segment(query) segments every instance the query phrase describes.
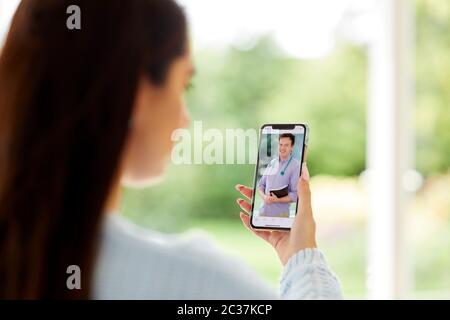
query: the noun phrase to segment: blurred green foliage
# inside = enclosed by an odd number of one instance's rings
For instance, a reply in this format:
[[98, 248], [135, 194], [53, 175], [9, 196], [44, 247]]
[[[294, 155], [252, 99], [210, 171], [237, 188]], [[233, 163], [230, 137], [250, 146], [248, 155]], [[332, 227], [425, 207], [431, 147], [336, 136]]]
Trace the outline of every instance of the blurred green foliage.
[[416, 57], [417, 64], [416, 75], [417, 102], [416, 115], [416, 139], [417, 165], [419, 170], [427, 174], [434, 172], [445, 172], [450, 166], [450, 55], [450, 1], [444, 0], [417, 0], [416, 21], [417, 42]]
[[220, 52], [197, 52], [195, 60], [199, 74], [195, 80], [196, 90], [189, 95], [188, 103], [193, 120], [204, 120], [205, 126], [221, 128], [259, 128], [261, 124], [277, 122], [281, 123], [306, 122], [311, 126], [310, 150], [308, 160], [312, 174], [318, 173], [336, 175], [357, 175], [364, 169], [365, 137], [365, 120], [367, 61], [364, 49], [341, 44], [330, 57], [319, 60], [300, 60], [283, 55], [269, 37], [263, 37], [249, 51], [242, 51], [232, 47]]
[[[279, 50], [268, 35], [257, 40], [252, 48], [245, 50], [231, 47], [216, 51], [202, 51], [194, 53], [197, 75], [194, 80], [194, 88], [188, 95], [188, 106], [192, 120], [203, 120], [203, 130], [218, 128], [225, 132], [226, 128], [258, 129], [262, 123], [285, 122], [307, 122], [311, 128], [308, 165], [312, 175], [358, 176], [365, 168], [366, 118], [368, 65], [366, 48], [339, 42], [331, 55], [321, 60], [300, 60], [289, 57]], [[253, 185], [254, 165], [171, 165], [167, 170], [166, 179], [157, 186], [142, 190], [125, 190], [122, 212], [138, 223], [152, 228], [170, 232], [185, 230], [193, 226], [201, 227], [213, 234], [221, 244], [236, 251], [261, 274], [275, 285], [279, 276], [280, 266], [268, 248], [241, 226], [238, 217], [239, 211], [235, 201], [238, 194], [233, 185], [239, 183]], [[416, 89], [415, 128], [417, 169], [427, 176], [438, 175], [450, 169], [450, 58], [450, 0], [416, 0]], [[353, 231], [347, 232], [338, 240], [319, 235], [320, 244], [341, 280], [347, 297], [364, 297], [365, 281], [366, 227], [355, 221], [347, 226]], [[415, 265], [417, 290], [444, 290], [448, 281], [448, 255], [446, 251], [450, 237], [446, 227], [430, 241], [413, 245], [419, 258]], [[448, 206], [439, 202], [440, 211], [448, 212]], [[448, 218], [443, 218], [444, 224], [448, 225]], [[446, 197], [444, 185], [442, 197]]]
[[[323, 60], [303, 61], [284, 56], [277, 48], [269, 37], [263, 37], [251, 50], [241, 51], [235, 48], [217, 52], [198, 52], [195, 59], [197, 74], [194, 84], [195, 88], [188, 96], [188, 104], [192, 120], [203, 120], [203, 132], [209, 128], [220, 128], [225, 135], [225, 128], [258, 129], [262, 123], [285, 122], [307, 122], [311, 127], [310, 147], [308, 157], [311, 174], [358, 175], [364, 168], [365, 139], [363, 134], [365, 129], [366, 70], [367, 60], [363, 49], [344, 45], [340, 46], [333, 55]], [[236, 217], [236, 206], [233, 200], [237, 194], [233, 186], [238, 183], [253, 185], [254, 164], [241, 165], [230, 164], [225, 165], [172, 165], [164, 182], [155, 188], [139, 192], [128, 190], [126, 196], [125, 210], [132, 212], [140, 222], [165, 229], [178, 228], [180, 220], [187, 219], [186, 212], [191, 217]], [[170, 212], [170, 216], [164, 214], [156, 221], [148, 216], [149, 212]], [[169, 223], [176, 219], [177, 224]]]
[[[220, 128], [224, 134], [226, 128], [258, 129], [262, 123], [285, 122], [307, 122], [311, 128], [308, 162], [311, 175], [322, 174], [340, 176], [356, 176], [365, 169], [365, 146], [367, 87], [367, 54], [365, 48], [339, 43], [332, 54], [323, 59], [315, 60], [300, 60], [289, 57], [279, 50], [270, 37], [261, 37], [248, 51], [232, 47], [216, 51], [211, 50], [195, 52], [194, 58], [197, 71], [193, 89], [188, 95], [188, 106], [192, 120], [203, 120], [203, 129]], [[416, 112], [417, 165], [420, 171], [426, 174], [447, 170], [450, 166], [450, 107], [450, 58], [450, 2], [443, 0], [437, 1], [417, 0], [417, 103]], [[156, 188], [140, 191], [127, 190], [124, 209], [142, 223], [165, 229], [179, 229], [180, 221], [195, 217], [234, 217], [236, 213], [234, 184], [239, 183], [253, 185], [254, 165], [232, 165], [191, 165], [171, 166], [166, 180]]]

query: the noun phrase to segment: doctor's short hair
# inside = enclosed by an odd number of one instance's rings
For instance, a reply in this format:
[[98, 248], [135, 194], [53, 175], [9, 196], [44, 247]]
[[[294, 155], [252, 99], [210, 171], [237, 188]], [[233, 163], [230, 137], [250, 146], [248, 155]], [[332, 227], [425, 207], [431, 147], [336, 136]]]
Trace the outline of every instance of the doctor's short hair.
[[284, 133], [279, 136], [279, 140], [281, 140], [283, 138], [290, 138], [292, 147], [295, 143], [295, 136], [293, 134], [289, 133]]

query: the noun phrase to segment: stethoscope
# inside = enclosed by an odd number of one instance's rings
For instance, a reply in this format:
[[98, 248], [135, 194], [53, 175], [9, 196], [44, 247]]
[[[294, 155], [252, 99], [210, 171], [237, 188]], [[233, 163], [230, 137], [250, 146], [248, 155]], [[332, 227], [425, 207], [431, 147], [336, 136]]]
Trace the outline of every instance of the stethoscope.
[[283, 176], [284, 176], [285, 173], [293, 157], [293, 155], [291, 155], [288, 161], [283, 170], [280, 171], [280, 175]]
[[293, 157], [292, 154], [288, 161], [283, 170], [281, 172], [280, 170], [280, 175], [283, 176], [284, 176], [285, 172], [289, 165]]

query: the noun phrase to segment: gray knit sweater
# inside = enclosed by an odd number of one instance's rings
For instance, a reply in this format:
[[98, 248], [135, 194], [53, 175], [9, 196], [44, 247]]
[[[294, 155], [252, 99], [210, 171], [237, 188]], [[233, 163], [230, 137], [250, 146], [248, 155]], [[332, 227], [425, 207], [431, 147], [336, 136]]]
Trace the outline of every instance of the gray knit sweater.
[[327, 265], [323, 255], [318, 249], [305, 249], [292, 256], [284, 268], [280, 277], [280, 292], [270, 286], [264, 281], [248, 266], [236, 257], [222, 253], [207, 237], [201, 236], [172, 235], [138, 227], [118, 214], [106, 214], [101, 233], [99, 252], [94, 276], [93, 291], [95, 299], [299, 299], [341, 299], [342, 295], [339, 282]]

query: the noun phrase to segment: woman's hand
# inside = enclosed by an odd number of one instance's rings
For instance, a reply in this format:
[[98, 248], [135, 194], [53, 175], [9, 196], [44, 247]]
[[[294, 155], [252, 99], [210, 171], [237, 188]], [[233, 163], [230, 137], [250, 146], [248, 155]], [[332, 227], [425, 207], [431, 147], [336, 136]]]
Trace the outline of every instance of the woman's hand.
[[[313, 216], [311, 204], [311, 194], [309, 184], [309, 173], [305, 162], [302, 167], [302, 174], [298, 184], [298, 194], [299, 204], [297, 213], [290, 231], [273, 231], [253, 229], [250, 224], [250, 218], [248, 214], [251, 209], [251, 204], [241, 198], [237, 199], [237, 203], [243, 211], [240, 212], [240, 217], [245, 227], [252, 231], [252, 232], [272, 245], [276, 251], [283, 265], [285, 265], [291, 256], [303, 249], [308, 248], [317, 248], [315, 236], [316, 230], [316, 225]], [[239, 184], [235, 187], [243, 195], [250, 200], [253, 198], [253, 192], [251, 188]]]

